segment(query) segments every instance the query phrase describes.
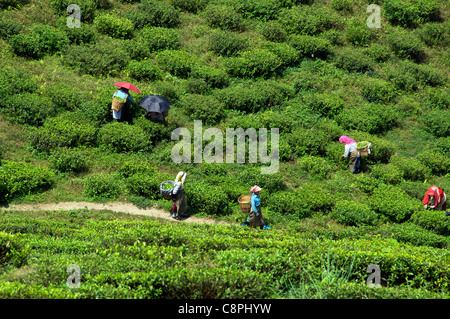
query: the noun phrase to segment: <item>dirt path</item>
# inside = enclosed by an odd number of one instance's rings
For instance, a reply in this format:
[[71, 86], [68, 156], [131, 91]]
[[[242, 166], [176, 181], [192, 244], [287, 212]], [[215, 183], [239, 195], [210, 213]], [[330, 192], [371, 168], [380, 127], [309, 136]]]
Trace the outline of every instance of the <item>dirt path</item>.
[[[178, 222], [180, 222], [172, 218], [170, 213], [160, 209], [152, 208], [141, 209], [130, 203], [119, 202], [103, 203], [79, 202], [62, 202], [60, 203], [38, 204], [32, 205], [28, 204], [24, 204], [4, 206], [0, 206], [0, 209], [21, 210], [63, 210], [82, 209], [86, 208], [90, 210], [94, 209], [99, 210], [108, 210], [116, 212], [121, 212], [130, 214], [143, 215]], [[230, 223], [209, 218], [203, 217], [201, 218], [193, 216], [189, 216], [182, 219], [181, 222], [196, 223], [200, 223], [230, 225]]]

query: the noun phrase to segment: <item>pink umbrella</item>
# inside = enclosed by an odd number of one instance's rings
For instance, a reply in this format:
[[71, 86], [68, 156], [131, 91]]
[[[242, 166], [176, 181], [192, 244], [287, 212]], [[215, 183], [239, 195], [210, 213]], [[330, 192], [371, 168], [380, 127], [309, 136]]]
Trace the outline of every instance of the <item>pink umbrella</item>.
[[127, 82], [118, 82], [113, 85], [116, 86], [128, 89], [129, 90], [131, 90], [139, 94], [141, 94], [140, 90], [135, 86]]

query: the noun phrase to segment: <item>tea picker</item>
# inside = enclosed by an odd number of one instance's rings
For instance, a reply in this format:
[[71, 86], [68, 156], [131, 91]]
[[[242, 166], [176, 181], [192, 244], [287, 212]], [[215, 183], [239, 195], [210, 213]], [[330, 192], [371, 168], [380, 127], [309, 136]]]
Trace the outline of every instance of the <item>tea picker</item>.
[[[444, 190], [438, 187], [434, 186], [431, 186], [427, 191], [422, 202], [423, 202], [424, 206], [425, 209], [429, 208], [435, 210], [441, 210], [446, 211], [446, 195], [444, 192]], [[446, 216], [450, 216], [449, 212], [446, 212]]]
[[136, 103], [131, 97], [129, 93], [129, 89], [139, 94], [141, 93], [137, 87], [127, 82], [118, 82], [113, 85], [119, 87], [113, 95], [112, 105], [111, 108], [113, 112], [113, 118], [119, 122], [123, 121], [125, 117], [123, 113], [125, 113], [124, 108], [128, 101], [135, 105]]
[[[187, 204], [186, 197], [184, 189], [184, 182], [187, 175], [185, 172], [181, 171], [176, 175], [175, 181], [166, 181], [160, 184], [160, 192], [163, 197], [168, 200], [172, 200], [174, 203], [172, 210], [172, 217], [179, 220], [184, 216], [187, 209]], [[173, 185], [173, 189], [171, 186], [169, 185]]]
[[246, 220], [241, 226], [246, 226], [248, 225], [254, 227], [259, 227], [262, 229], [268, 229], [272, 228], [268, 226], [264, 223], [262, 216], [260, 196], [259, 193], [262, 189], [258, 185], [254, 185], [250, 190], [250, 195], [241, 195], [238, 200], [240, 207], [243, 212], [249, 213]]

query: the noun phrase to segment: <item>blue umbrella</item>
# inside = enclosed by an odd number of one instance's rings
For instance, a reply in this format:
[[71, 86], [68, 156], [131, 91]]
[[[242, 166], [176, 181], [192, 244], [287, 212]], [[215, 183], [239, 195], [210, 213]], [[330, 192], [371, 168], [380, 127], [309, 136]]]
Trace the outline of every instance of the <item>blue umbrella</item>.
[[144, 108], [148, 113], [151, 112], [161, 113], [170, 109], [170, 102], [166, 99], [161, 96], [157, 95], [148, 95], [150, 96], [146, 96], [140, 100], [140, 107]]

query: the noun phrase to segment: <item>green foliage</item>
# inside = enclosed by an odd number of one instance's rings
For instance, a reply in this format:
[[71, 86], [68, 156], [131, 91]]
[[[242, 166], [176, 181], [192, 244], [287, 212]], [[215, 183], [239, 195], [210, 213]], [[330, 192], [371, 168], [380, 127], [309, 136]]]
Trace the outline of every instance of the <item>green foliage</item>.
[[181, 23], [180, 14], [179, 10], [172, 5], [168, 3], [160, 1], [152, 0], [141, 0], [137, 6], [137, 10], [131, 10], [127, 11], [126, 17], [132, 21], [134, 25], [135, 29], [140, 29], [146, 26], [162, 27], [169, 28], [173, 28], [177, 27]]
[[359, 203], [352, 200], [339, 200], [336, 204], [332, 211], [331, 215], [335, 217], [338, 222], [350, 226], [354, 226], [373, 225], [378, 221], [378, 216], [373, 212], [368, 204], [364, 203]]
[[189, 76], [194, 79], [204, 80], [208, 86], [212, 88], [216, 88], [220, 89], [229, 85], [230, 81], [228, 74], [224, 71], [220, 69], [210, 67], [202, 65], [194, 65], [191, 69]]
[[309, 57], [310, 58], [316, 58], [314, 57], [322, 58], [326, 57], [330, 52], [330, 47], [331, 47], [330, 43], [327, 39], [309, 35], [291, 35], [288, 39], [288, 43], [297, 50], [299, 58]]
[[[81, 14], [79, 19], [83, 22], [91, 22], [95, 17], [96, 9], [104, 7], [107, 1], [103, 0], [80, 0], [76, 3], [80, 8]], [[67, 7], [72, 4], [71, 0], [50, 0], [50, 6], [55, 9], [56, 13], [61, 16], [67, 17]]]
[[151, 149], [151, 142], [150, 137], [144, 132], [142, 128], [123, 122], [115, 122], [106, 124], [99, 129], [97, 138], [100, 148], [114, 152], [120, 153], [123, 152], [149, 152]]
[[397, 112], [393, 112], [392, 106], [368, 103], [358, 107], [346, 108], [336, 117], [336, 121], [345, 129], [350, 130], [357, 130], [373, 134], [379, 134], [387, 131], [398, 125], [400, 121], [399, 115]]
[[198, 211], [211, 215], [225, 215], [229, 212], [228, 199], [227, 195], [224, 193], [220, 187], [211, 185], [203, 181], [191, 180], [193, 181], [186, 181], [185, 184], [186, 200], [187, 198], [188, 207], [190, 206]]
[[244, 50], [248, 48], [248, 39], [240, 34], [235, 32], [219, 29], [214, 29], [208, 37], [208, 48], [212, 51], [222, 56], [227, 57], [236, 55], [240, 51]]
[[201, 14], [204, 18], [209, 26], [213, 28], [219, 28], [224, 30], [237, 31], [241, 31], [245, 29], [245, 25], [244, 20], [241, 15], [232, 6], [209, 3]]
[[21, 34], [14, 35], [9, 38], [9, 41], [13, 50], [15, 54], [19, 56], [31, 58], [36, 59], [40, 58], [44, 53], [40, 40], [38, 35], [33, 33], [27, 34], [19, 33]]
[[205, 8], [207, 4], [208, 4], [210, 0], [170, 0], [170, 2], [174, 7], [186, 12], [197, 13]]
[[331, 0], [331, 6], [334, 10], [338, 11], [347, 12], [353, 12], [353, 1], [351, 0]]
[[391, 82], [397, 89], [402, 90], [409, 92], [416, 91], [418, 88], [418, 82], [415, 75], [410, 72], [405, 66], [405, 64], [399, 63], [387, 63], [382, 69], [385, 75], [385, 78]]
[[257, 112], [264, 109], [280, 105], [294, 95], [293, 89], [286, 85], [273, 80], [261, 80], [250, 83], [245, 83], [242, 85], [236, 86], [232, 86], [213, 92], [213, 96], [224, 103], [226, 109], [243, 111], [248, 113], [251, 112]]
[[87, 169], [86, 161], [84, 155], [82, 151], [78, 149], [73, 149], [65, 147], [61, 147], [63, 148], [58, 148], [53, 150], [49, 158], [51, 162], [55, 169], [61, 172], [73, 172], [77, 173]]
[[0, 21], [0, 39], [7, 39], [11, 36], [16, 35], [20, 33], [22, 29], [22, 25], [17, 22], [17, 20], [10, 18], [6, 18], [2, 17]]
[[184, 77], [184, 78], [189, 76], [189, 74], [196, 63], [194, 55], [186, 51], [182, 50], [165, 50], [156, 54], [156, 60], [158, 65], [164, 70], [170, 73], [175, 76]]
[[367, 72], [373, 70], [374, 63], [372, 59], [366, 55], [361, 50], [354, 48], [347, 47], [343, 47], [335, 50], [333, 59], [332, 59], [336, 66], [351, 72]]
[[280, 58], [270, 51], [263, 49], [253, 49], [253, 50], [241, 52], [238, 57], [231, 57], [224, 59], [224, 66], [226, 70], [231, 76], [249, 78], [255, 78], [260, 77], [267, 78], [275, 74], [279, 71], [282, 64]]
[[321, 180], [326, 178], [329, 173], [333, 170], [333, 167], [327, 159], [322, 157], [316, 156], [307, 155], [302, 157], [297, 160], [297, 163], [301, 169], [307, 171], [310, 176], [314, 179]]
[[73, 86], [61, 81], [62, 82], [56, 82], [51, 84], [45, 88], [44, 95], [49, 98], [54, 105], [58, 111], [69, 110], [74, 110], [78, 107], [84, 102], [88, 99], [82, 94], [80, 94], [79, 88]]
[[137, 80], [141, 81], [145, 80], [150, 81], [161, 80], [163, 73], [161, 69], [150, 60], [144, 60], [142, 61], [131, 61], [128, 65], [126, 69], [130, 76]]
[[367, 27], [366, 21], [360, 20], [351, 20], [347, 25], [345, 31], [345, 36], [348, 41], [352, 44], [356, 46], [365, 46], [369, 44], [373, 40], [375, 36], [374, 37], [373, 29]]
[[450, 109], [450, 88], [440, 87], [442, 88], [427, 88], [426, 91], [426, 102], [427, 106], [432, 107], [430, 108], [446, 109]]
[[19, 67], [6, 66], [0, 70], [0, 95], [6, 98], [0, 102], [0, 107], [4, 107], [7, 106], [7, 97], [15, 94], [22, 93], [34, 93], [37, 89], [37, 85], [32, 79], [32, 74], [27, 70], [23, 68]]
[[265, 21], [270, 20], [277, 18], [279, 12], [281, 8], [281, 3], [277, 0], [242, 0], [238, 2], [237, 9], [239, 13], [241, 13], [244, 18], [251, 19], [256, 19], [261, 21]]
[[19, 268], [27, 264], [29, 251], [29, 247], [23, 244], [20, 239], [21, 235], [19, 234], [12, 234], [4, 231], [0, 231], [0, 269], [4, 268], [4, 267], [9, 265], [14, 267]]
[[117, 178], [114, 174], [96, 173], [89, 176], [82, 180], [84, 187], [84, 192], [86, 195], [94, 200], [97, 200], [105, 198], [110, 199], [116, 199], [121, 191], [121, 186]]
[[434, 232], [435, 233], [440, 235], [449, 236], [450, 234], [450, 220], [443, 211], [422, 210], [414, 213], [411, 217], [411, 222], [424, 228]]
[[400, 183], [401, 182], [403, 177], [403, 173], [400, 169], [400, 168], [390, 163], [388, 164], [377, 164], [371, 167], [371, 176], [387, 184], [391, 184], [395, 185]]
[[440, 5], [438, 1], [434, 0], [410, 0], [406, 1], [398, 0], [385, 0], [383, 7], [389, 20], [391, 23], [400, 25], [404, 27], [416, 27], [422, 23], [436, 20], [439, 16], [439, 11]]
[[32, 126], [41, 126], [46, 118], [54, 114], [55, 110], [55, 106], [52, 102], [40, 95], [33, 93], [23, 92], [25, 93], [16, 94], [11, 96], [5, 101], [5, 105], [2, 111], [8, 120], [17, 124], [24, 124]]
[[391, 57], [392, 50], [391, 50], [390, 46], [376, 42], [370, 44], [367, 48], [365, 48], [363, 52], [369, 55], [370, 58], [377, 62], [384, 62], [388, 61]]
[[166, 50], [178, 50], [180, 46], [180, 42], [181, 36], [179, 30], [170, 28], [147, 26], [136, 32], [136, 37], [130, 41], [127, 50], [130, 52], [131, 58], [138, 60], [151, 57], [154, 52]]
[[447, 174], [450, 170], [450, 158], [439, 152], [425, 151], [417, 155], [417, 159], [431, 170], [432, 175], [443, 175]]
[[8, 200], [15, 197], [30, 194], [28, 193], [43, 191], [52, 185], [54, 179], [54, 175], [52, 171], [46, 167], [32, 164], [31, 163], [3, 160], [0, 169], [0, 183], [2, 180], [6, 187], [6, 193], [1, 196]]
[[406, 58], [414, 61], [419, 62], [424, 59], [425, 51], [425, 46], [418, 36], [408, 31], [401, 29], [396, 29], [387, 36], [387, 41], [395, 55], [401, 58]]
[[260, 29], [261, 34], [265, 37], [266, 40], [273, 42], [284, 42], [287, 38], [287, 33], [280, 21], [275, 20], [271, 20], [261, 24]]
[[295, 193], [297, 197], [304, 212], [310, 212], [307, 215], [317, 212], [321, 212], [326, 213], [332, 210], [335, 204], [332, 194], [327, 190], [322, 187], [320, 183], [303, 183], [299, 188], [295, 189]]
[[64, 113], [56, 117], [50, 117], [46, 119], [42, 126], [31, 130], [28, 135], [28, 139], [32, 148], [39, 152], [48, 152], [58, 147], [74, 147], [84, 145], [94, 145], [96, 140], [97, 128], [89, 122], [85, 122], [78, 119], [75, 114], [68, 113]]
[[382, 103], [391, 102], [397, 95], [396, 89], [392, 83], [385, 81], [381, 79], [373, 78], [364, 78], [364, 80], [361, 80], [361, 94], [367, 101], [375, 103]]
[[96, 16], [92, 23], [100, 33], [108, 35], [114, 38], [128, 38], [132, 37], [134, 28], [133, 22], [127, 18], [123, 17], [116, 13], [107, 13]]
[[437, 137], [446, 137], [450, 135], [450, 109], [442, 110], [437, 109], [435, 110], [431, 110], [421, 116], [421, 121], [424, 125], [424, 129], [432, 134]]
[[286, 8], [281, 11], [277, 20], [281, 22], [288, 33], [292, 33], [306, 35], [316, 35], [329, 29], [330, 29], [338, 24], [338, 18], [334, 11], [324, 6], [293, 6], [290, 8]]
[[310, 94], [306, 94], [303, 96], [303, 100], [308, 107], [313, 111], [318, 113], [325, 117], [332, 118], [336, 116], [341, 113], [344, 108], [344, 102], [342, 98], [338, 95], [333, 93], [314, 93]]
[[198, 94], [187, 94], [181, 98], [177, 105], [184, 110], [185, 113], [193, 120], [202, 120], [205, 124], [209, 125], [213, 125], [219, 123], [223, 118], [225, 114], [224, 111], [224, 104], [215, 98], [211, 96], [207, 96]]
[[137, 172], [129, 176], [126, 181], [126, 186], [128, 191], [133, 194], [156, 200], [161, 198], [160, 189], [160, 184], [167, 180], [171, 180], [171, 175], [159, 172], [155, 172], [148, 170], [146, 170], [141, 172]]
[[419, 160], [415, 158], [408, 158], [406, 157], [393, 155], [390, 160], [391, 163], [399, 168], [403, 175], [405, 179], [414, 181], [419, 180], [424, 180], [428, 178], [431, 174], [431, 170], [426, 166]]
[[378, 188], [374, 190], [373, 195], [369, 198], [368, 203], [372, 210], [381, 216], [383, 216], [390, 221], [400, 223], [410, 218], [412, 214], [420, 210], [421, 206], [420, 202], [412, 198], [399, 187], [400, 186], [380, 184]]
[[19, 8], [20, 8], [29, 2], [29, 0], [0, 0], [0, 9]]
[[67, 18], [62, 17], [57, 20], [57, 28], [62, 31], [65, 32], [70, 44], [74, 45], [91, 44], [96, 43], [99, 37], [97, 33], [96, 28], [89, 24], [84, 24], [79, 28], [71, 28], [67, 27]]
[[237, 176], [239, 181], [243, 182], [250, 186], [257, 185], [266, 191], [270, 193], [280, 191], [286, 188], [284, 181], [283, 176], [278, 172], [271, 174], [261, 174], [261, 167], [247, 167], [241, 171]]
[[429, 46], [440, 46], [444, 47], [450, 44], [450, 33], [447, 26], [445, 24], [436, 22], [429, 22], [424, 24], [416, 31], [423, 42]]
[[263, 44], [263, 49], [265, 49], [273, 53], [278, 56], [279, 60], [280, 59], [283, 66], [288, 66], [295, 65], [295, 63], [297, 63], [300, 58], [298, 52], [295, 48], [290, 45], [286, 43], [267, 42]]
[[103, 41], [88, 45], [71, 45], [67, 47], [62, 51], [63, 55], [62, 61], [66, 65], [73, 68], [78, 72], [84, 74], [88, 74], [96, 76], [117, 74], [123, 70], [127, 65], [129, 61], [129, 57], [123, 53], [124, 51], [124, 43], [114, 40], [104, 39]]

